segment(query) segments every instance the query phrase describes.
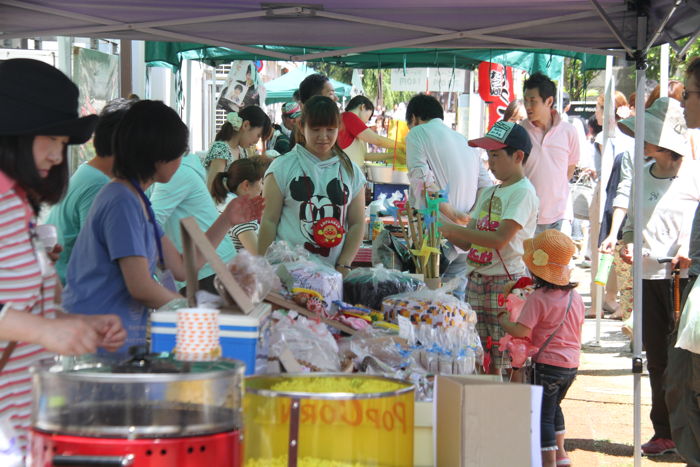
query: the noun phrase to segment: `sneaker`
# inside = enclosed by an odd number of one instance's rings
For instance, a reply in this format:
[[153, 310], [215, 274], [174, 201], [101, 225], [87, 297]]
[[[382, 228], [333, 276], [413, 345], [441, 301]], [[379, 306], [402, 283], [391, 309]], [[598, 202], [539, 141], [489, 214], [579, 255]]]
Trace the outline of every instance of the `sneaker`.
[[650, 441], [642, 445], [641, 448], [644, 455], [649, 456], [658, 456], [677, 452], [675, 443], [671, 439], [661, 438], [652, 438]]

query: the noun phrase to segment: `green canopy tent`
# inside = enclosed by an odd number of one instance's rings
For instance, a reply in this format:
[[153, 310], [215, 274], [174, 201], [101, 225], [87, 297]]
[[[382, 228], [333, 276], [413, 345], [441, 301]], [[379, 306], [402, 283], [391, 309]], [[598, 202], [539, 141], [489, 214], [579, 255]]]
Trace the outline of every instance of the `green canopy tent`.
[[[560, 77], [563, 57], [570, 57], [581, 61], [583, 70], [605, 69], [605, 56], [551, 49], [533, 49], [523, 50], [501, 49], [449, 49], [395, 48], [376, 51], [356, 53], [343, 56], [321, 58], [312, 61], [332, 63], [353, 68], [396, 68], [421, 67], [451, 67], [465, 69], [475, 69], [481, 61], [488, 61], [518, 68], [530, 72], [540, 71], [554, 78]], [[340, 55], [341, 49], [280, 46], [255, 46], [256, 52], [242, 51], [187, 42], [158, 42], [148, 41], [146, 45], [145, 60], [148, 66], [165, 66], [177, 71], [183, 59], [196, 60], [212, 65], [216, 65], [236, 60], [282, 60], [278, 54], [288, 55], [289, 59], [296, 56], [319, 52], [338, 50]]]
[[[316, 72], [316, 71], [310, 68], [305, 67], [292, 70], [278, 78], [265, 83], [266, 95], [265, 103], [269, 104], [281, 102], [291, 101], [293, 94], [298, 88], [300, 82], [307, 76]], [[330, 81], [334, 88], [338, 98], [346, 97], [350, 98], [352, 86], [332, 79]]]

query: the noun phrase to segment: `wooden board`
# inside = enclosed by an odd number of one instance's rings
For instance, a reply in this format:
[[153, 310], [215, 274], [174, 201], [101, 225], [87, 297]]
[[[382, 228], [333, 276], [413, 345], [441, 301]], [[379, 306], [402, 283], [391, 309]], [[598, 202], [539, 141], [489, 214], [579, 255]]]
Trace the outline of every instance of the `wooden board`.
[[255, 308], [247, 294], [239, 285], [217, 253], [215, 249], [198, 225], [193, 216], [181, 220], [182, 240], [187, 282], [187, 299], [189, 307], [196, 307], [195, 294], [198, 288], [198, 283], [196, 263], [196, 251], [202, 254], [236, 304], [244, 314], [250, 314]]

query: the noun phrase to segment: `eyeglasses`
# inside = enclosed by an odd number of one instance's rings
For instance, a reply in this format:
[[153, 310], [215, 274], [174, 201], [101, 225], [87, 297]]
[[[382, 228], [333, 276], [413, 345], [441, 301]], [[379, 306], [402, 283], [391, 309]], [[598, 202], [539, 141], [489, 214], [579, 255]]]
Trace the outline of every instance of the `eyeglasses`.
[[686, 89], [684, 89], [681, 96], [684, 101], [688, 99], [690, 94], [695, 93], [700, 93], [700, 91], [690, 91]]

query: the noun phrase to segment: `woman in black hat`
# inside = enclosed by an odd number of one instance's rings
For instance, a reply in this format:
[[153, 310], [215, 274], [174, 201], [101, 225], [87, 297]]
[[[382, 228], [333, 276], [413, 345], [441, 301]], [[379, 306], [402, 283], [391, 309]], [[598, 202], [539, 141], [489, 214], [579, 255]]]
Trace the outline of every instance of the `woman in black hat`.
[[[118, 316], [112, 315], [77, 316], [64, 313], [56, 306], [58, 285], [54, 269], [35, 231], [36, 217], [41, 203], [55, 203], [63, 196], [68, 180], [66, 149], [68, 144], [82, 144], [90, 138], [97, 119], [95, 115], [80, 118], [78, 114], [78, 89], [63, 73], [51, 66], [35, 60], [15, 59], [0, 62], [0, 305], [0, 379], [4, 390], [0, 402], [0, 417], [9, 416], [14, 428], [25, 428], [30, 410], [30, 384], [28, 368], [38, 360], [56, 353], [67, 355], [91, 353], [101, 346], [109, 350], [118, 348], [126, 337]], [[20, 432], [17, 445], [23, 447], [27, 438]]]

